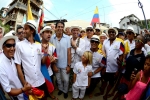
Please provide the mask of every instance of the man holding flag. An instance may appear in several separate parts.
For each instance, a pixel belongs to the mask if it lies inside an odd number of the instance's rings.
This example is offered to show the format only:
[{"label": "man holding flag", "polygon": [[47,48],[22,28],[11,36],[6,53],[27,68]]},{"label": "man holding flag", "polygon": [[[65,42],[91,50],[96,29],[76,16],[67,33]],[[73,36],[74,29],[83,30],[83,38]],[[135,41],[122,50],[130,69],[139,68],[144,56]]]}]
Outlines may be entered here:
[{"label": "man holding flag", "polygon": [[[53,100],[58,100],[58,98],[56,98],[53,94],[53,92],[54,88],[50,77],[54,74],[53,73],[51,67],[54,68],[52,67],[56,67],[56,63],[57,55],[55,46],[53,45],[49,42],[52,35],[52,30],[50,26],[45,26],[41,31],[42,40],[41,42],[42,46],[47,46],[48,50],[48,55],[49,55],[46,62],[46,66],[41,65],[43,66],[41,66],[41,70],[45,78],[47,87],[49,91],[50,95],[50,96],[52,99]],[[47,73],[48,71],[47,75],[49,76],[46,76],[46,69],[45,71],[43,67],[45,67],[48,69]]]}]

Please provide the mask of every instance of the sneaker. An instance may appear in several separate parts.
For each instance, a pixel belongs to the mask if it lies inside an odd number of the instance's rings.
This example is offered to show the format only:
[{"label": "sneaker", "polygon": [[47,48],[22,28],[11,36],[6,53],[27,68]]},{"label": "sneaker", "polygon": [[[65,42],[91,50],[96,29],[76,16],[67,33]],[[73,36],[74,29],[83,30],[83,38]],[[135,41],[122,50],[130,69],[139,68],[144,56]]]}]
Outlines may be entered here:
[{"label": "sneaker", "polygon": [[64,97],[65,99],[68,98],[68,93],[64,93]]},{"label": "sneaker", "polygon": [[64,92],[60,91],[59,90],[58,95],[60,95]]}]

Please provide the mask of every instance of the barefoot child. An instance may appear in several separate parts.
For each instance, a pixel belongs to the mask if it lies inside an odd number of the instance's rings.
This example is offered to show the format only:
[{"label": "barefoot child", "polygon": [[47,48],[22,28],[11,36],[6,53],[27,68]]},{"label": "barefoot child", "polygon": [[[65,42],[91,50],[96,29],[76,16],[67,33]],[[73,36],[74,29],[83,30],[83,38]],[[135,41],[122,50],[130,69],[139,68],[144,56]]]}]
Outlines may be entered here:
[{"label": "barefoot child", "polygon": [[82,62],[80,62],[76,63],[74,68],[73,70],[74,74],[73,79],[73,84],[72,88],[73,92],[73,99],[71,100],[76,100],[78,98],[81,100],[83,100],[85,94],[86,88],[87,87],[89,86],[90,82],[90,77],[88,77],[88,73],[91,72],[92,74],[92,53],[88,51],[84,52],[84,53],[82,57]]},{"label": "barefoot child", "polygon": [[148,84],[150,80],[150,56],[149,54],[146,58],[144,66],[144,70],[142,70],[139,72],[138,72],[136,76],[134,75],[136,74],[132,73],[131,78],[131,83],[129,89],[130,87],[130,91],[125,95],[126,100],[140,100],[144,91],[145,91]]}]

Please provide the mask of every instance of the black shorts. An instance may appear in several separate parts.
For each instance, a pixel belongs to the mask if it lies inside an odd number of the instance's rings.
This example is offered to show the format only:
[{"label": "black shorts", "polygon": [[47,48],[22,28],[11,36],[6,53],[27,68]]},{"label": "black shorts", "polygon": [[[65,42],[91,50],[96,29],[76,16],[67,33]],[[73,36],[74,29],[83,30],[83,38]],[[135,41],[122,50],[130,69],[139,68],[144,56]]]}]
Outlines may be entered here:
[{"label": "black shorts", "polygon": [[115,77],[115,73],[105,73],[103,77],[106,82],[109,82],[110,85],[113,86],[115,82],[116,78]]},{"label": "black shorts", "polygon": [[46,83],[42,84],[41,86],[37,87],[35,88],[37,88],[44,91],[44,97],[49,97],[49,94],[48,89],[46,85]]}]

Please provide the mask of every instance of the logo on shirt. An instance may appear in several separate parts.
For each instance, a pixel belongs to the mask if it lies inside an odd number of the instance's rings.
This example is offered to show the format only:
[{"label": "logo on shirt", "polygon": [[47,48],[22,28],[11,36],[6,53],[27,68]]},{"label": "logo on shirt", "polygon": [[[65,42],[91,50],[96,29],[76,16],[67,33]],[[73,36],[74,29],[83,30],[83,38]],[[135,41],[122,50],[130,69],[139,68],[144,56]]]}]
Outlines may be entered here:
[{"label": "logo on shirt", "polygon": [[81,69],[79,69],[78,68],[77,73],[81,73]]},{"label": "logo on shirt", "polygon": [[37,53],[40,54],[41,54],[40,49],[37,49]]}]

